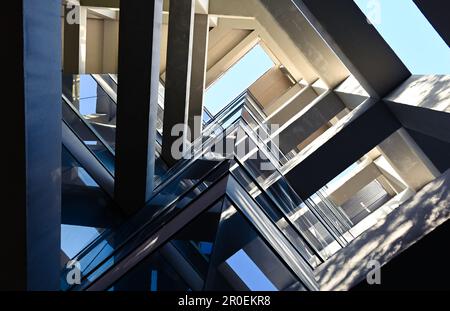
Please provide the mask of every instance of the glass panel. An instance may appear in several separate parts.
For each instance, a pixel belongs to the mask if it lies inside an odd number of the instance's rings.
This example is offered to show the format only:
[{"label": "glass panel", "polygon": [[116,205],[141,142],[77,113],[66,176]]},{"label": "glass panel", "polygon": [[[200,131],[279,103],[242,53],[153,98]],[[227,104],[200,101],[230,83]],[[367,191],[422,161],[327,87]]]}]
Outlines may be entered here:
[{"label": "glass panel", "polygon": [[127,290],[150,291],[179,290],[201,290],[204,286],[204,282],[208,272],[208,268],[211,252],[214,246],[217,228],[221,213],[222,202],[219,202],[207,211],[203,213],[179,232],[173,238],[147,257],[114,284],[110,290],[117,291]]},{"label": "glass panel", "polygon": [[96,76],[98,76],[107,84],[116,95],[117,93],[117,83],[111,75],[107,74],[100,74]]},{"label": "glass panel", "polygon": [[110,147],[114,150],[115,146],[115,130],[117,105],[91,75],[75,75],[73,76],[63,76],[64,85],[63,86],[63,94],[78,112],[96,131]]},{"label": "glass panel", "polygon": [[[301,234],[311,247],[325,259],[341,248],[338,239],[341,236],[332,232],[311,210],[298,196],[296,192],[292,189],[287,181],[270,159],[269,153],[263,144],[257,143],[254,133],[247,127],[243,125],[240,131],[240,135],[246,136],[249,140],[248,144],[255,147],[249,147],[258,150],[249,157],[241,157],[238,151],[237,158],[241,163],[249,175],[257,182],[274,205]],[[313,266],[317,265],[317,260],[315,256],[307,258]],[[251,195],[256,197],[260,192]]]},{"label": "glass panel", "polygon": [[[61,248],[70,260],[73,258],[108,228],[112,228],[122,220],[115,210],[114,204],[109,197],[67,150],[64,146],[62,152],[62,214],[61,237]],[[63,277],[63,288],[68,287]]]},{"label": "glass panel", "polygon": [[233,169],[232,173],[241,185],[255,200],[266,214],[276,226],[291,243],[303,258],[310,264],[312,268],[316,268],[321,262],[321,258],[314,253],[314,249],[308,245],[308,241],[305,241],[301,235],[283,214],[265,192],[260,191],[259,185],[253,182],[243,167],[238,166]]},{"label": "glass panel", "polygon": [[63,100],[62,103],[62,117],[64,121],[69,127],[87,147],[100,161],[108,170],[112,174],[114,174],[115,163],[114,155],[110,149],[109,149],[89,125],[80,117],[70,105]]},{"label": "glass panel", "polygon": [[224,206],[216,239],[214,251],[211,260],[211,264],[205,289],[208,290],[256,290],[260,291],[303,290],[305,289],[303,285],[296,277],[285,265],[275,253],[258,234],[237,209],[226,200]]},{"label": "glass panel", "polygon": [[[166,222],[177,215],[183,208],[187,207],[190,203],[210,186],[217,181],[228,168],[225,162],[219,162],[200,160],[196,160],[184,173],[172,179],[154,195],[145,208],[142,209],[124,224],[114,230],[107,231],[92,245],[81,253],[76,259],[80,261],[84,276],[91,273],[96,269],[102,272],[107,270],[114,262],[105,260],[114,255],[114,261],[121,259],[146,239],[151,234]],[[91,281],[97,277],[97,273],[89,278]]]}]

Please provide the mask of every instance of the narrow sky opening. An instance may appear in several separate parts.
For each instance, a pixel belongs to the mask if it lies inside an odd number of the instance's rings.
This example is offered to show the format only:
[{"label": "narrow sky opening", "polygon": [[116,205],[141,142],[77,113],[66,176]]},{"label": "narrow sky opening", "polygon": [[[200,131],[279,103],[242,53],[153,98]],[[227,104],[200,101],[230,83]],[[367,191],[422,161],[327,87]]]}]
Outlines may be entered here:
[{"label": "narrow sky opening", "polygon": [[412,0],[354,0],[355,2],[368,18],[390,46],[413,74],[450,74],[450,49],[436,31]]},{"label": "narrow sky opening", "polygon": [[244,250],[241,249],[232,256],[226,260],[226,262],[246,285],[251,291],[277,291],[277,288],[275,286],[266,276],[247,254]]},{"label": "narrow sky opening", "polygon": [[252,84],[266,72],[274,66],[274,63],[261,46],[258,44],[235,64],[220,78],[206,90],[204,106],[214,115],[218,113],[218,112]]}]

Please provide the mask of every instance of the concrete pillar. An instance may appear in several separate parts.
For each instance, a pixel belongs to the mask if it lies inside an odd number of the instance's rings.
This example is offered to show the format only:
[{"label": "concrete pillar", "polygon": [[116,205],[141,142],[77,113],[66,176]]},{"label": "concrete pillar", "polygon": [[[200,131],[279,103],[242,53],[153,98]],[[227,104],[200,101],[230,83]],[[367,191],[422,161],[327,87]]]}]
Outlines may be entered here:
[{"label": "concrete pillar", "polygon": [[65,16],[64,17],[64,43],[63,69],[65,74],[84,74],[86,71],[86,60],[87,52],[86,54],[87,36],[87,8],[82,6],[76,5],[69,2],[64,9]]},{"label": "concrete pillar", "polygon": [[118,61],[118,53],[119,35],[118,37],[119,31],[119,22],[115,20],[104,20],[104,31],[103,36],[104,40],[103,45],[103,61],[102,68],[103,68],[102,72],[107,73],[117,73]]},{"label": "concrete pillar", "polygon": [[[333,51],[329,48],[327,44],[314,29],[309,22],[303,15],[299,13],[294,3],[290,0],[258,0],[276,22],[285,32],[292,41],[297,49],[301,52],[302,56],[296,56],[295,61],[299,61],[303,57],[307,58],[307,63],[313,68],[319,78],[331,89],[335,87],[345,79],[349,74],[348,70],[342,63]],[[272,32],[272,27],[267,29]],[[260,22],[264,25],[266,23]],[[311,83],[314,81],[307,81]]]},{"label": "concrete pillar", "polygon": [[[186,134],[188,120],[191,74],[193,36],[194,12],[195,4],[194,0],[188,0],[180,1],[170,0],[167,57],[165,88],[164,120],[163,127],[162,150],[161,156],[169,167],[174,165],[181,156],[186,142]],[[180,139],[183,143],[180,146],[176,146]]]},{"label": "concrete pillar", "polygon": [[117,128],[116,133],[115,197],[119,205],[126,213],[130,214],[142,207],[152,194],[155,165],[156,120],[158,100],[160,46],[160,34],[162,22],[162,0],[148,1],[143,0],[139,1],[121,1],[119,34],[120,38],[119,55],[119,73],[117,118],[116,123]]},{"label": "concrete pillar", "polygon": [[[372,97],[382,98],[408,78],[411,74],[395,53],[384,40],[374,27],[367,22],[367,18],[361,11],[353,0],[342,0],[338,1],[332,0],[293,0],[301,12],[309,21],[333,50],[344,64]],[[359,42],[354,42],[357,37]],[[348,34],[351,28],[351,35]]]},{"label": "concrete pillar", "polygon": [[203,104],[205,87],[206,71],[206,66],[208,46],[209,22],[208,14],[195,14],[194,23],[193,45],[192,58],[192,65],[190,87],[188,118],[188,125],[191,132],[190,140],[193,141],[202,134],[202,126]]},{"label": "concrete pillar", "polygon": [[57,0],[19,0],[5,2],[2,9],[6,12],[0,20],[0,27],[3,40],[8,43],[8,48],[4,49],[5,59],[2,70],[6,77],[2,85],[4,103],[10,103],[3,106],[4,119],[1,123],[3,136],[3,177],[6,182],[2,186],[2,225],[0,229],[1,250],[0,264],[3,268],[1,275],[0,290],[59,290],[60,274],[60,229],[61,207],[61,19],[61,2]]}]

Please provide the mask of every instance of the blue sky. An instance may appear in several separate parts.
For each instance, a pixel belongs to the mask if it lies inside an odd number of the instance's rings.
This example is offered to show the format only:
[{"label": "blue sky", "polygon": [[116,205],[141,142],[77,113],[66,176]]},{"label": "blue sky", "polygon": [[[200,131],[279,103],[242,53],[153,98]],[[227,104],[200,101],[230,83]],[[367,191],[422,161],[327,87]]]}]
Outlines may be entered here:
[{"label": "blue sky", "polygon": [[375,23],[374,26],[413,74],[450,74],[450,49],[417,7],[412,0],[354,0],[363,12],[368,16],[377,16],[373,10],[373,3],[379,2],[381,7],[379,18],[380,23]]},{"label": "blue sky", "polygon": [[246,89],[268,70],[274,66],[274,64],[270,58],[265,52],[262,47],[258,44],[251,50],[239,61],[233,66],[217,81],[209,87],[205,95],[205,107],[214,115]]},{"label": "blue sky", "polygon": [[277,288],[275,286],[266,276],[246,253],[242,248],[232,256],[225,261],[235,272],[251,291],[277,291]]},{"label": "blue sky", "polygon": [[[417,7],[412,0],[353,0],[368,17],[373,16],[373,3],[379,3],[381,8],[379,18],[380,24],[376,22],[374,26],[413,74],[450,74],[450,49]],[[205,97],[205,105],[213,115],[239,95],[269,69],[275,65],[260,45],[257,45],[207,90]]]}]

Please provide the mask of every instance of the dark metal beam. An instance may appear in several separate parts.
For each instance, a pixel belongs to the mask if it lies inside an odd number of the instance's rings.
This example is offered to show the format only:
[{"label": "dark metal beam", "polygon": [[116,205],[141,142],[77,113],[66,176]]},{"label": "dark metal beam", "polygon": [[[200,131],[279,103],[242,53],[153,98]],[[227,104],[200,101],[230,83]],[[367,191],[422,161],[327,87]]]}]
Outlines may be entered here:
[{"label": "dark metal beam", "polygon": [[450,45],[450,26],[449,19],[448,15],[450,11],[450,2],[441,0],[413,0],[425,16],[444,40],[449,47]]},{"label": "dark metal beam", "polygon": [[367,19],[353,0],[292,0],[311,23],[350,71],[372,97],[382,98],[406,80],[411,74],[399,58],[373,26],[368,23]]},{"label": "dark metal beam", "polygon": [[171,133],[175,126],[179,126],[181,131],[183,131],[183,142],[186,138],[186,132],[188,120],[191,76],[194,12],[195,4],[194,0],[185,0],[181,1],[173,0],[170,2],[169,15],[166,79],[165,88],[165,97],[162,148],[162,156],[166,163],[170,166],[174,165],[181,154],[182,148],[174,148],[178,141],[179,143],[180,136],[175,136],[182,133]]},{"label": "dark metal beam", "polygon": [[149,1],[145,0],[138,1],[121,1],[120,10],[119,76],[118,93],[117,124],[116,136],[115,197],[119,205],[124,212],[131,214],[143,206],[152,193],[153,188],[155,165],[156,120],[157,113],[160,52],[160,35],[162,24],[162,0]]},{"label": "dark metal beam", "polygon": [[375,104],[367,105],[368,103],[362,105],[348,120],[344,119],[342,124],[337,126],[337,132],[319,147],[313,151],[304,159],[286,174],[286,177],[295,191],[297,192],[302,199],[306,199],[316,192],[344,170],[355,162],[401,127],[399,123],[386,106],[381,101]]},{"label": "dark metal beam", "polygon": [[2,10],[7,13],[2,16],[0,23],[2,37],[9,45],[4,50],[5,61],[2,69],[6,78],[2,84],[3,112],[5,117],[2,122],[3,144],[4,182],[2,188],[2,225],[0,229],[1,248],[0,265],[4,268],[1,274],[0,290],[59,290],[60,270],[61,167],[61,2],[57,0],[17,0],[5,2]]},{"label": "dark metal beam", "polygon": [[112,8],[119,8],[121,0],[80,0],[80,4],[83,6],[101,7]]},{"label": "dark metal beam", "polygon": [[193,44],[191,77],[188,116],[188,127],[191,133],[190,141],[193,141],[201,135],[202,129],[203,101],[204,97],[206,74],[206,65],[208,45],[209,25],[207,14],[195,14],[194,25]]}]

